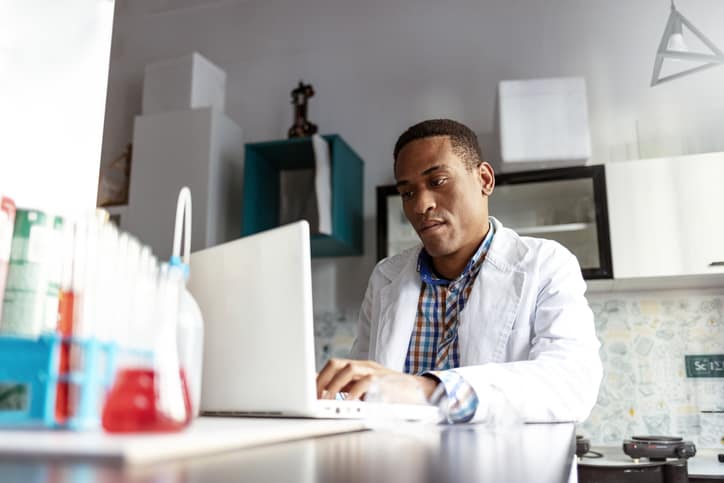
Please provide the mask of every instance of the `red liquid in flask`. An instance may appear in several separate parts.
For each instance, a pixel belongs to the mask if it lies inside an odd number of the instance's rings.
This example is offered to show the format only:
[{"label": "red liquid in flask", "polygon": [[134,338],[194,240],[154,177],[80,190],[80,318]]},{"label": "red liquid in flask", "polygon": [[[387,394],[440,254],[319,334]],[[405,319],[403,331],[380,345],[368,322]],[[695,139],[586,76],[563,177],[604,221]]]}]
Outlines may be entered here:
[{"label": "red liquid in flask", "polygon": [[123,369],[117,374],[115,382],[107,397],[102,416],[102,426],[106,431],[119,433],[132,432],[171,432],[181,430],[190,423],[192,415],[185,371],[180,368],[180,377],[185,413],[182,420],[177,420],[164,413],[158,406],[156,388],[157,376],[156,372],[150,369]]}]

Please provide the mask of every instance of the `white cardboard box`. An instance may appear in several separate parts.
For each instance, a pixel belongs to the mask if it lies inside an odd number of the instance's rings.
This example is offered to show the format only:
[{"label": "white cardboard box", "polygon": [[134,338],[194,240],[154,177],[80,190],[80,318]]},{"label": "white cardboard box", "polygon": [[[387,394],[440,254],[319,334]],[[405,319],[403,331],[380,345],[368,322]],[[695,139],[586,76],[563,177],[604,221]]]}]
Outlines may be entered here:
[{"label": "white cardboard box", "polygon": [[191,189],[193,214],[191,244],[192,252],[237,238],[241,235],[242,192],[240,188],[243,183],[243,141],[242,130],[223,114],[210,107],[139,116],[135,118],[133,159],[128,207],[120,222],[123,229],[138,237],[145,244],[150,245],[155,255],[167,260],[171,253],[177,198],[180,188],[187,185]]},{"label": "white cardboard box", "polygon": [[585,82],[583,78],[551,78],[544,79],[502,81],[499,85],[500,128],[502,167],[505,172],[585,164],[591,155],[591,145],[587,106]]},{"label": "white cardboard box", "polygon": [[142,102],[142,110],[144,115],[148,115],[178,110],[210,107],[219,112],[224,112],[225,106],[225,95],[226,73],[203,56],[195,52],[178,58],[168,59],[149,64],[145,68]]}]

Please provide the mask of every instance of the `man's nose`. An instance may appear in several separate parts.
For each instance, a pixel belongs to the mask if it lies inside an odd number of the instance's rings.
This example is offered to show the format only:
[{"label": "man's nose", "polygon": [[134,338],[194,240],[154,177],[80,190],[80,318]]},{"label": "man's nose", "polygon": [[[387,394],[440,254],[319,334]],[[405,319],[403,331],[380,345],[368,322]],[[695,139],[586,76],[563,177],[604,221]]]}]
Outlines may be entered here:
[{"label": "man's nose", "polygon": [[435,209],[436,203],[433,194],[427,191],[420,191],[417,196],[415,200],[415,213],[422,215],[426,214],[427,212]]}]

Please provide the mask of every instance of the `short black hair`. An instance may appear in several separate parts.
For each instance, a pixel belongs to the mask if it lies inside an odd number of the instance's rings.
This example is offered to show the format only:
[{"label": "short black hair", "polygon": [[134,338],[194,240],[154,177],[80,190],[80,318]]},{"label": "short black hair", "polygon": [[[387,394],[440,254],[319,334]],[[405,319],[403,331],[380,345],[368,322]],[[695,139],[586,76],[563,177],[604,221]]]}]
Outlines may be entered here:
[{"label": "short black hair", "polygon": [[453,152],[463,160],[467,168],[471,169],[479,165],[483,160],[481,149],[476,134],[469,128],[463,124],[453,120],[447,119],[431,119],[416,124],[407,129],[398,139],[394,148],[394,162],[396,163],[399,153],[407,144],[415,140],[432,137],[441,136],[445,136],[449,137],[452,147]]}]

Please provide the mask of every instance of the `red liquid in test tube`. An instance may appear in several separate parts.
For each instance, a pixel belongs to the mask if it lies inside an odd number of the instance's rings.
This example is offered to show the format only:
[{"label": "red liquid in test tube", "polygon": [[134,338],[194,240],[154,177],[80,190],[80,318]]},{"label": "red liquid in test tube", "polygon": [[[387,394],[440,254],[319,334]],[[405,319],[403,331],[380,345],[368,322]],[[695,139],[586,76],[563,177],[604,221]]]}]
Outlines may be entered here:
[{"label": "red liquid in test tube", "polygon": [[[72,333],[73,303],[74,296],[72,291],[68,291],[62,290],[60,294],[58,331],[62,337],[70,337]],[[56,423],[63,424],[70,418],[71,414],[69,399],[69,388],[70,384],[67,382],[59,382],[57,385],[55,415]],[[68,342],[61,342],[59,358],[59,375],[64,376],[70,372],[70,358],[71,344]]]}]

